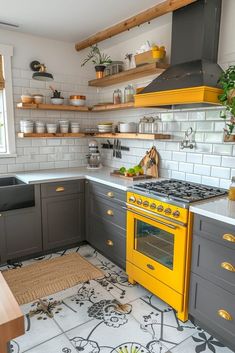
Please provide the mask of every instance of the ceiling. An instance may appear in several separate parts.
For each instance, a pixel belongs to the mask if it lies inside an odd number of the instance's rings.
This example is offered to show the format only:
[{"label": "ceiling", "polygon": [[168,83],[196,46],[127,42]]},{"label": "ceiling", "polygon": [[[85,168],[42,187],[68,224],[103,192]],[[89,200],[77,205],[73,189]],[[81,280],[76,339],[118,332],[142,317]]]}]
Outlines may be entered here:
[{"label": "ceiling", "polygon": [[[8,22],[16,24],[20,26],[16,31],[44,37],[71,42],[76,42],[86,38],[96,32],[106,28],[159,3],[164,0],[84,0],[50,0],[38,2],[32,2],[32,0],[0,0],[0,21]],[[0,29],[10,29],[10,27],[0,25]]]}]

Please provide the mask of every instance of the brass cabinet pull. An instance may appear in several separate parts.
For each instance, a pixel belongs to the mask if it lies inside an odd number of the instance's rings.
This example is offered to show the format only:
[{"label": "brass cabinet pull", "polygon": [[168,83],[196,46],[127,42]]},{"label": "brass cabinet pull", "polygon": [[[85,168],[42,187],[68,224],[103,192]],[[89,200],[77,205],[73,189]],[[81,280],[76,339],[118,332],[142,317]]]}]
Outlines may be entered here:
[{"label": "brass cabinet pull", "polygon": [[113,216],[114,214],[114,212],[113,211],[109,209],[109,211],[108,209],[106,213],[108,214],[106,215]]},{"label": "brass cabinet pull", "polygon": [[113,198],[114,197],[114,193],[112,192],[108,192],[107,195],[108,197]]},{"label": "brass cabinet pull", "polygon": [[66,189],[65,188],[61,186],[56,188],[56,192],[62,192]]},{"label": "brass cabinet pull", "polygon": [[224,234],[223,236],[223,240],[225,240],[229,242],[235,243],[235,236],[231,234]]},{"label": "brass cabinet pull", "polygon": [[114,245],[113,241],[108,239],[106,242],[107,245],[109,246],[113,246]]},{"label": "brass cabinet pull", "polygon": [[155,270],[154,266],[150,264],[147,264],[147,267],[152,270]]},{"label": "brass cabinet pull", "polygon": [[221,310],[217,310],[219,311],[217,312],[220,317],[228,321],[232,321],[233,319],[230,313],[223,309],[219,309]]},{"label": "brass cabinet pull", "polygon": [[226,262],[222,262],[221,265],[222,268],[226,270],[231,272],[235,272],[235,267],[230,263]]}]

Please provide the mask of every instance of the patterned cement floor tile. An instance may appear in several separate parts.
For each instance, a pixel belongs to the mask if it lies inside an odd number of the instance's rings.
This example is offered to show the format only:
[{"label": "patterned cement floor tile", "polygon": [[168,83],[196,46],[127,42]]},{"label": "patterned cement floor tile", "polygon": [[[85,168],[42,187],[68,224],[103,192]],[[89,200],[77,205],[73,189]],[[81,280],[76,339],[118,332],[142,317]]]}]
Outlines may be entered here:
[{"label": "patterned cement floor tile", "polygon": [[[27,350],[27,353],[75,353],[77,352],[76,348],[72,345],[68,338],[63,334],[60,335],[49,340],[41,344],[36,346],[29,350]],[[21,353],[25,352],[20,345],[18,345],[15,341],[11,341],[11,353]]]},{"label": "patterned cement floor tile", "polygon": [[141,324],[143,329],[151,333],[154,338],[162,342],[169,350],[173,347],[183,341],[197,332],[197,328],[193,325],[191,321],[183,322],[179,321],[174,310],[161,300],[153,295],[149,294],[149,295],[135,301],[131,302],[132,306],[132,314]]},{"label": "patterned cement floor tile", "polygon": [[[100,352],[115,353],[134,353],[132,352],[141,353],[166,353],[168,350],[162,343],[152,339],[150,333],[142,330],[139,323],[129,314],[117,313],[111,308],[104,308],[100,320],[95,319],[66,333],[69,338],[78,351],[83,350],[87,353],[96,353]],[[93,311],[94,317],[102,313]]]},{"label": "patterned cement floor tile", "polygon": [[[54,320],[49,317],[45,314],[40,312],[40,311],[34,315],[31,315],[29,311],[25,316],[25,335],[19,337],[15,339],[16,344],[20,345],[20,352],[23,352],[56,336],[61,335],[62,331],[58,326]],[[35,306],[30,309],[34,310],[36,308]]]},{"label": "patterned cement floor tile", "polygon": [[186,340],[177,346],[175,348],[171,349],[172,353],[234,353],[229,349],[219,342],[209,334],[204,331],[202,332],[198,332],[197,334],[190,337]]},{"label": "patterned cement floor tile", "polygon": [[95,282],[91,281],[78,286],[78,290],[73,295],[62,300],[61,306],[62,310],[58,313],[60,314],[54,316],[54,319],[63,331],[67,331],[92,319],[89,315],[89,310],[94,304],[99,302],[106,301],[112,302],[115,300],[113,296],[105,290],[102,286]]}]

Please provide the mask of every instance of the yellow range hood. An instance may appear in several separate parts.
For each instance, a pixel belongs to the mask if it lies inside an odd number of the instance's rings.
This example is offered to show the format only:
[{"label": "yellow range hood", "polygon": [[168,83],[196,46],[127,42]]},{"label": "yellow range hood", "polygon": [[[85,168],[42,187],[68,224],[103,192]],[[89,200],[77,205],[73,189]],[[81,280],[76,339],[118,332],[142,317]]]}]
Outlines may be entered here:
[{"label": "yellow range hood", "polygon": [[171,64],[162,74],[157,77],[147,86],[138,92],[135,96],[135,107],[142,107],[183,108],[200,107],[206,107],[220,104],[218,98],[222,91],[218,85],[218,81],[223,71],[217,63],[218,46],[220,25],[221,9],[221,0],[197,0],[197,1],[177,10],[173,12],[172,21],[171,60]]},{"label": "yellow range hood", "polygon": [[222,93],[221,89],[215,87],[205,86],[199,86],[195,87],[184,88],[164,91],[159,91],[148,93],[139,94],[135,95],[135,107],[145,107],[149,106],[156,107],[165,106],[190,105],[198,105],[202,106],[219,105],[218,95]]}]

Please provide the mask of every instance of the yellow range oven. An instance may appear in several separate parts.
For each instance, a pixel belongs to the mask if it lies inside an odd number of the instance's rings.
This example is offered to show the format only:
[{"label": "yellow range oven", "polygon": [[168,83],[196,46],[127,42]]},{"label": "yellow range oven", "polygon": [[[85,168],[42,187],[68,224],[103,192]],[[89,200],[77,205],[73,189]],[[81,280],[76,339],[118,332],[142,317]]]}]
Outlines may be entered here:
[{"label": "yellow range oven", "polygon": [[129,278],[129,282],[133,283],[138,282],[154,294],[159,297],[170,305],[177,311],[177,315],[180,320],[186,321],[188,317],[187,306],[191,243],[191,218],[188,210],[180,205],[178,206],[132,192],[127,192],[127,259],[126,270]]}]

